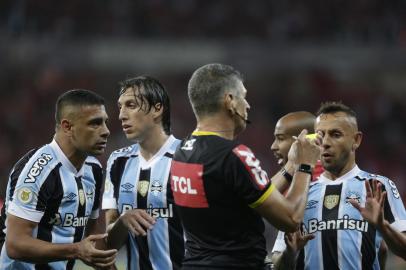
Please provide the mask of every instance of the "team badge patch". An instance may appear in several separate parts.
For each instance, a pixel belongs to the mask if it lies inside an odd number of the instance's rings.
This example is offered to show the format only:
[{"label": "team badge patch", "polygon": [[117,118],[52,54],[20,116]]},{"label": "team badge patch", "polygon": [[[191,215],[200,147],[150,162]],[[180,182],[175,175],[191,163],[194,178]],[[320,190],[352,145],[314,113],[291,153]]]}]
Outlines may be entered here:
[{"label": "team badge patch", "polygon": [[331,210],[333,208],[338,204],[340,199],[339,195],[329,195],[324,198],[324,205],[326,208]]},{"label": "team badge patch", "polygon": [[359,203],[361,203],[361,197],[359,193],[354,191],[348,191],[346,195],[345,202],[348,204],[350,204],[350,201],[351,199],[357,201]]},{"label": "team badge patch", "polygon": [[32,201],[33,197],[33,193],[30,189],[26,187],[21,187],[17,192],[17,196],[19,201],[25,204],[30,203]]},{"label": "team badge patch", "polygon": [[80,189],[78,193],[79,193],[79,202],[81,206],[83,206],[85,202],[85,194],[83,190],[84,189]]},{"label": "team badge patch", "polygon": [[148,191],[149,187],[149,181],[142,180],[144,181],[139,181],[137,186],[138,192],[138,193],[144,197],[145,197]]},{"label": "team badge patch", "polygon": [[162,192],[163,188],[160,182],[156,180],[157,181],[153,181],[151,187],[151,191],[153,195],[157,196]]}]

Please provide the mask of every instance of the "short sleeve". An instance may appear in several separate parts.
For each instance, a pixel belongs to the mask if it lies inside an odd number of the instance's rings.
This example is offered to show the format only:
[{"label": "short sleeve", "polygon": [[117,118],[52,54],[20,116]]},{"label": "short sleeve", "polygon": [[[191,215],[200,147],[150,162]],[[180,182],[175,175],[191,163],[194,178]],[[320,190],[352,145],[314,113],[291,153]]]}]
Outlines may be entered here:
[{"label": "short sleeve", "polygon": [[232,152],[226,157],[225,164],[225,177],[227,183],[236,195],[243,199],[250,207],[254,208],[260,205],[272,192],[274,188],[266,172],[260,167],[260,162],[249,148],[244,145],[238,145],[232,149]]},{"label": "short sleeve", "polygon": [[8,213],[18,217],[39,223],[46,209],[49,200],[61,195],[61,188],[58,173],[59,165],[48,173],[44,173],[44,176],[34,181],[25,181],[25,173],[20,174],[15,187],[8,209]]},{"label": "short sleeve", "polygon": [[387,193],[387,196],[384,207],[384,216],[395,229],[402,232],[406,232],[406,213],[404,205],[402,199],[396,186],[394,182],[389,179],[385,178],[379,181],[384,182],[384,187]]},{"label": "short sleeve", "polygon": [[107,164],[106,172],[104,185],[104,189],[102,203],[102,209],[117,209],[117,203],[116,199],[114,195],[114,187],[111,180],[111,172],[112,168],[113,158],[111,155],[110,157]]}]

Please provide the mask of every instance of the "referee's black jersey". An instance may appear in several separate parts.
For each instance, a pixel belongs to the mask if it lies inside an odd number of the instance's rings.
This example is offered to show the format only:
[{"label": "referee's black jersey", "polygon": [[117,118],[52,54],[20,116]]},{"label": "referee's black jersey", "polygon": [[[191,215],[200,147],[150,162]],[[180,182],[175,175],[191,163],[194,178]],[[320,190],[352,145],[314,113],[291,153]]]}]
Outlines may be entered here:
[{"label": "referee's black jersey", "polygon": [[206,268],[241,269],[261,269],[266,255],[265,240],[263,235],[264,225],[261,216],[253,209],[262,203],[274,189],[265,171],[261,170],[260,163],[248,147],[223,138],[212,132],[194,132],[189,138],[183,141],[175,153],[171,169],[171,185],[176,205],[182,220],[186,234],[186,252],[183,266],[201,266]]}]

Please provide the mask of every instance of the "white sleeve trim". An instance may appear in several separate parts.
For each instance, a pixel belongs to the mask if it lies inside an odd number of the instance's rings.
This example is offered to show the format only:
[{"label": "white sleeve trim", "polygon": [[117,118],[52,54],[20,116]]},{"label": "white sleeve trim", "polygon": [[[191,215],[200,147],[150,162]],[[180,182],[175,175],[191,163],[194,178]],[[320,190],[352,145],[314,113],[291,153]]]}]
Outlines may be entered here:
[{"label": "white sleeve trim", "polygon": [[102,208],[103,210],[108,209],[117,209],[117,204],[115,199],[113,198],[103,198],[102,203]]},{"label": "white sleeve trim", "polygon": [[284,238],[284,232],[280,231],[279,231],[273,248],[272,251],[272,253],[277,252],[283,252],[286,248],[286,244]]},{"label": "white sleeve trim", "polygon": [[397,230],[401,232],[406,232],[406,220],[397,220],[392,223],[391,224],[392,227]]},{"label": "white sleeve trim", "polygon": [[39,211],[31,209],[24,208],[20,206],[12,201],[9,206],[8,209],[8,213],[21,218],[34,222],[39,223],[44,214],[44,212]]}]

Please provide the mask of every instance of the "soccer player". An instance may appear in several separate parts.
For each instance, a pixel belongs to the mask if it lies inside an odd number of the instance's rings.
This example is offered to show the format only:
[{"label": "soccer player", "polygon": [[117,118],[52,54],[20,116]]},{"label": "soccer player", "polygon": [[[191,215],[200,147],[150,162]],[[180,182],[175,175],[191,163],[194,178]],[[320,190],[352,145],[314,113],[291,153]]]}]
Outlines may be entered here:
[{"label": "soccer player", "polygon": [[[334,102],[328,102],[321,105],[316,119],[315,130],[322,138],[322,151],[321,160],[325,170],[318,180],[310,185],[308,199],[302,227],[303,234],[315,234],[315,239],[307,243],[304,249],[304,256],[299,257],[297,264],[306,269],[379,269],[379,265],[377,253],[382,240],[382,234],[371,224],[364,220],[359,212],[350,204],[353,199],[364,206],[367,197],[367,191],[364,183],[376,178],[384,185],[388,193],[388,199],[385,203],[385,213],[393,227],[400,231],[406,231],[406,211],[394,183],[385,177],[373,174],[360,170],[356,164],[355,154],[362,141],[362,133],[359,131],[355,112],[343,104]],[[276,240],[274,251],[283,252],[284,242],[282,238]],[[393,249],[390,244],[388,248]]]},{"label": "soccer player", "polygon": [[[278,163],[282,168],[281,174],[285,177],[273,182],[280,192],[285,192],[289,186],[292,179],[292,176],[286,171],[285,166],[288,161],[288,152],[293,142],[295,141],[294,136],[298,136],[303,129],[305,129],[310,133],[314,133],[314,125],[316,117],[312,113],[304,111],[298,111],[289,113],[283,116],[277,121],[274,132],[274,140],[270,148],[276,158]],[[289,268],[285,265],[290,265],[293,260],[308,241],[314,238],[313,234],[304,235],[299,231],[291,233],[285,233],[279,230],[278,239],[284,239],[287,248],[282,257],[282,253],[278,252],[272,252],[272,262],[278,270],[281,263],[284,263],[281,268]],[[323,170],[319,161],[313,171],[312,180],[315,181]]]},{"label": "soccer player", "polygon": [[[56,102],[56,131],[53,141],[49,144],[30,151],[16,163],[10,174],[6,196],[6,202],[1,216],[2,220],[3,230],[6,234],[6,240],[1,252],[0,269],[72,269],[76,259],[81,259],[84,263],[96,267],[108,267],[114,263],[117,250],[100,250],[95,248],[96,240],[103,240],[107,236],[103,234],[89,235],[96,232],[102,185],[102,167],[94,156],[104,153],[109,132],[106,123],[108,117],[105,110],[103,98],[89,90],[70,90],[61,95]],[[88,237],[82,240],[84,236]]]},{"label": "soccer player", "polygon": [[246,90],[240,73],[230,66],[219,64],[208,64],[196,70],[189,81],[188,90],[189,98],[197,120],[197,129],[177,148],[171,168],[171,184],[176,206],[179,211],[186,234],[186,252],[182,269],[263,269],[266,252],[263,233],[264,227],[262,216],[278,228],[288,231],[296,231],[302,219],[312,170],[320,154],[320,148],[312,142],[305,139],[306,131],[302,131],[289,153],[289,158],[297,168],[293,173],[292,186],[286,198],[275,189],[265,172],[261,168],[259,161],[247,146],[238,143],[234,140],[246,127],[249,105],[246,99]]},{"label": "soccer player", "polygon": [[108,239],[108,247],[119,248],[126,242],[128,259],[127,269],[131,270],[136,269],[179,269],[184,255],[184,243],[183,230],[179,218],[175,209],[169,179],[170,166],[174,152],[180,141],[171,136],[170,125],[170,104],[168,95],[163,86],[158,80],[144,76],[142,76],[122,81],[118,104],[120,111],[119,117],[124,132],[127,138],[135,144],[113,152],[108,161],[105,193],[103,197],[103,209],[107,209],[106,216],[107,224],[111,224]]}]

